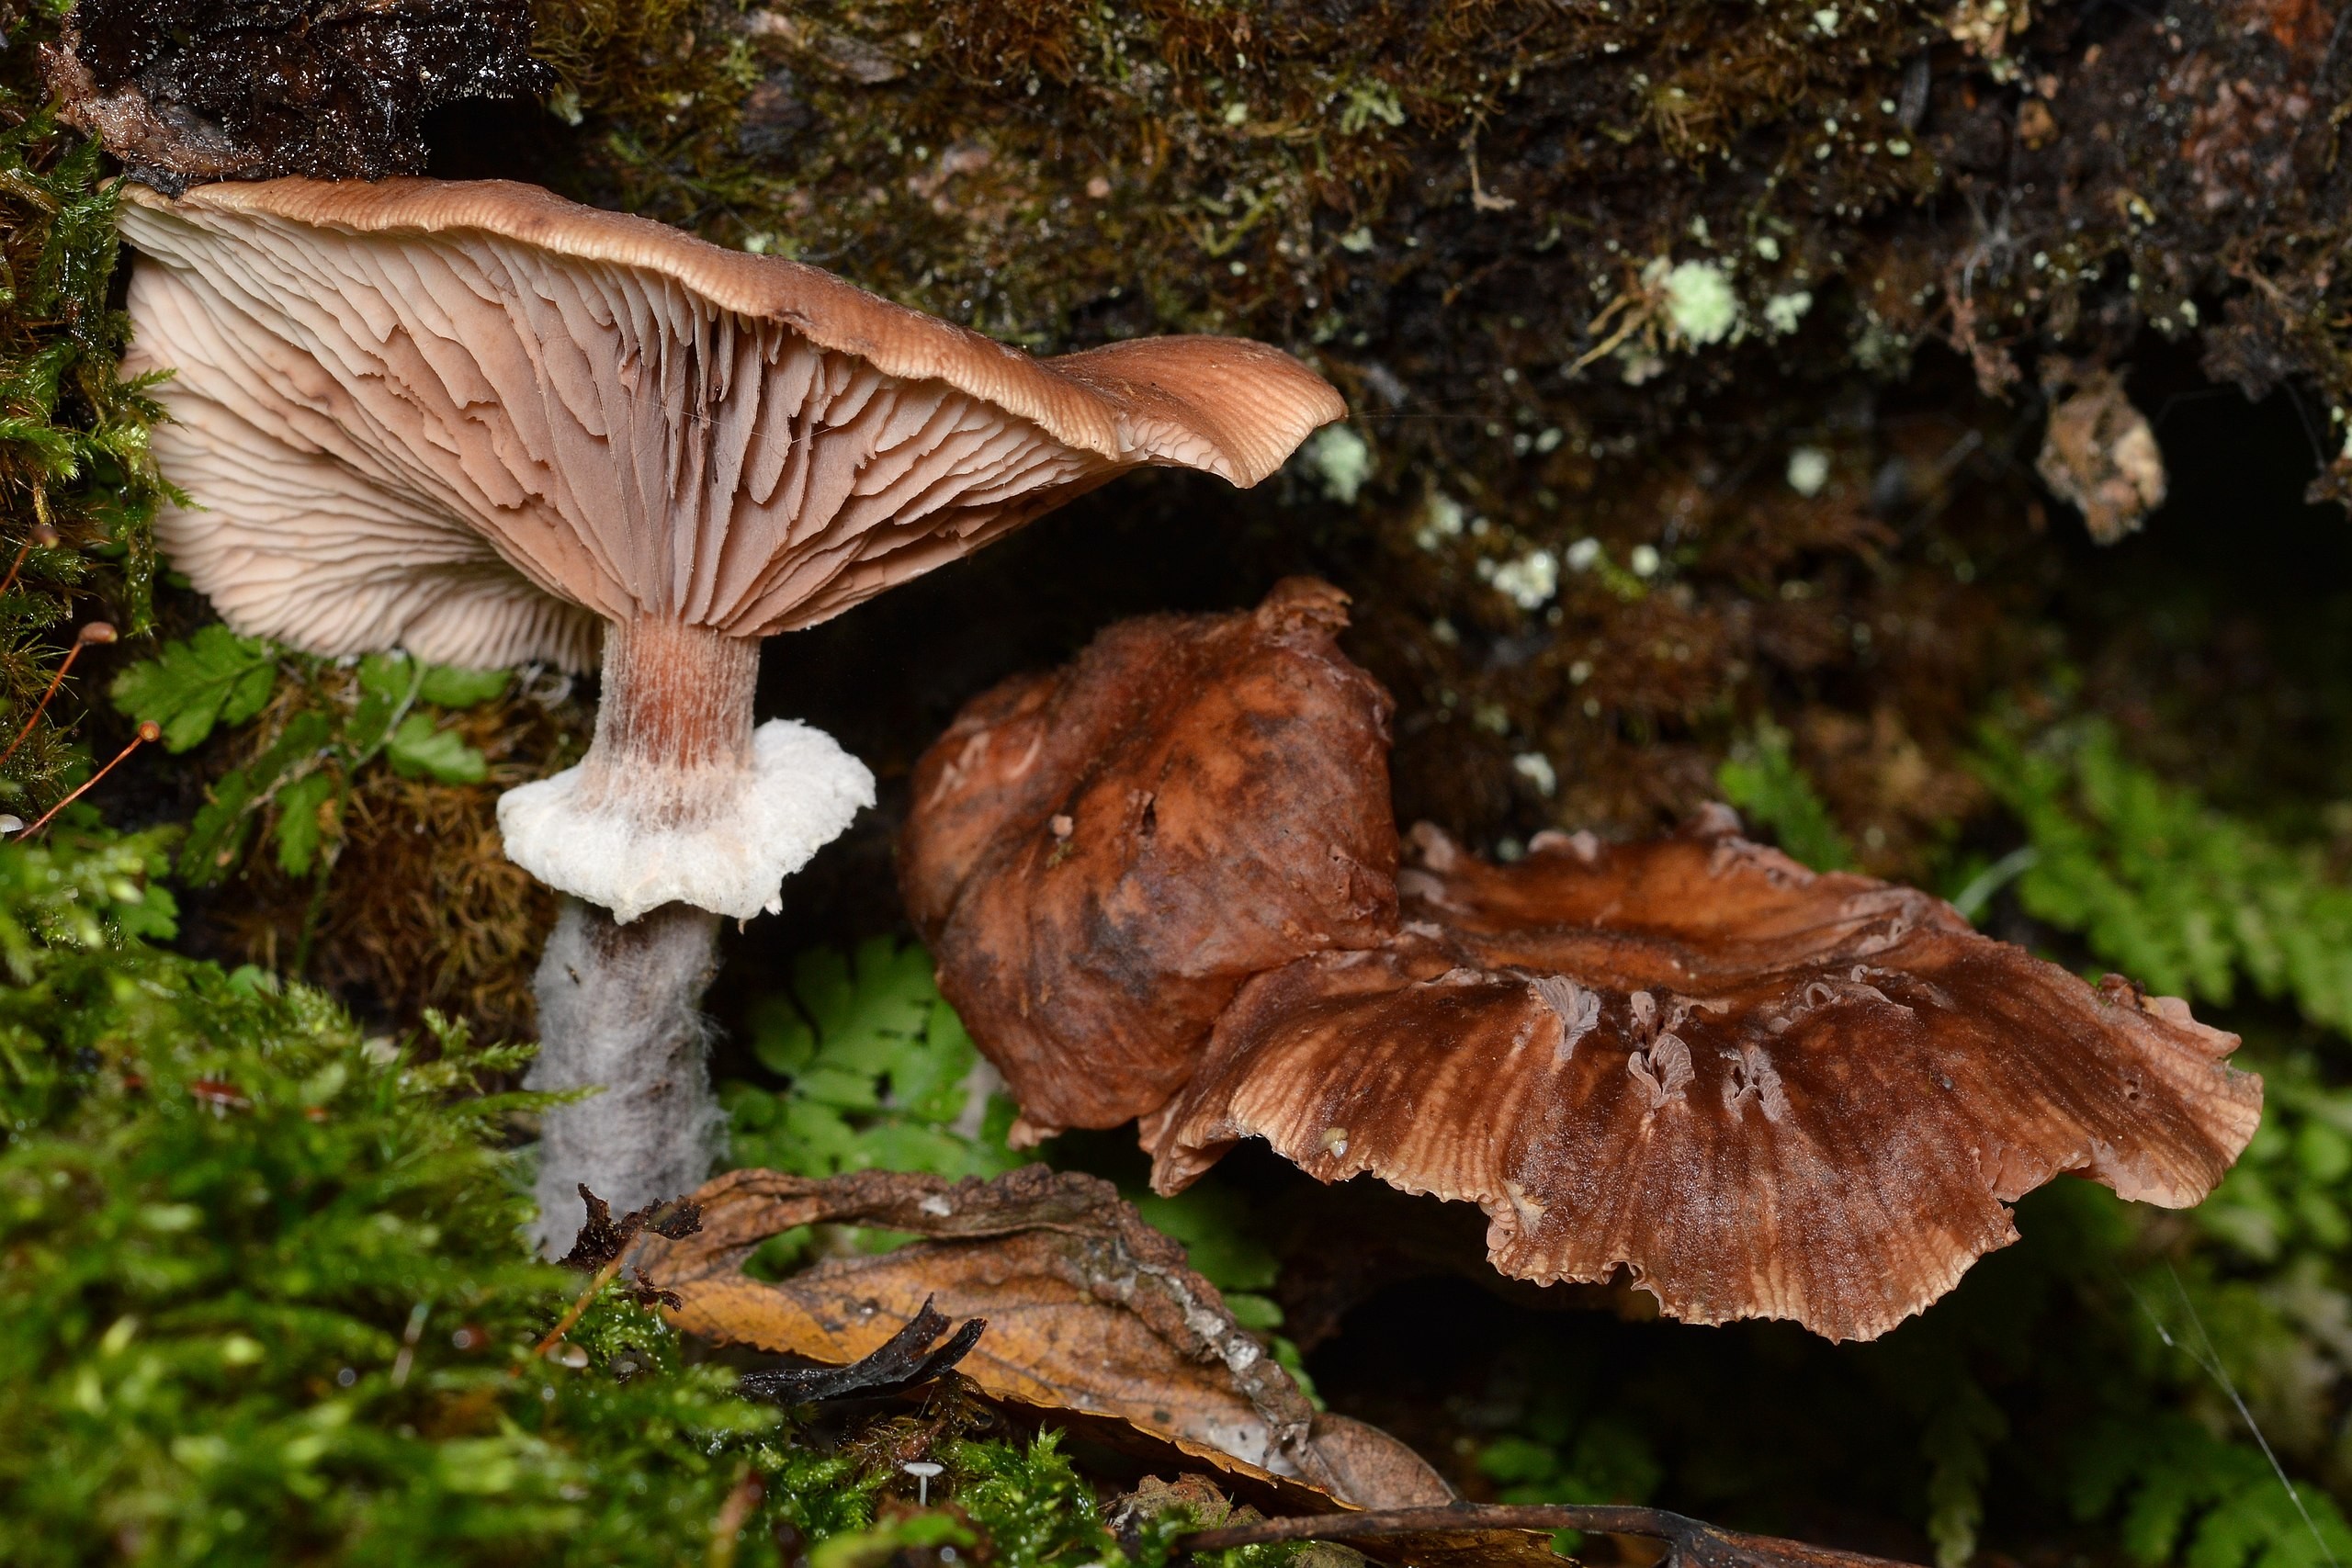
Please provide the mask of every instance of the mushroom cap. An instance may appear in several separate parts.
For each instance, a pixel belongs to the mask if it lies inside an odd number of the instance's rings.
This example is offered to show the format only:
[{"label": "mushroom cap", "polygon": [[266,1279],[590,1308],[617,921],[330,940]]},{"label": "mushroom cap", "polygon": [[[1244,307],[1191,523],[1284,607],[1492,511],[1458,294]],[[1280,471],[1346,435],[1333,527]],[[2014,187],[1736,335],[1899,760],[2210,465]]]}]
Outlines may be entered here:
[{"label": "mushroom cap", "polygon": [[1246,487],[1271,473],[1310,430],[1344,414],[1336,391],[1288,355],[1252,342],[1196,336],[1138,340],[1044,362],[788,260],[731,252],[649,220],[581,207],[521,184],[393,179],[372,185],[294,179],[203,186],[175,201],[130,186],[120,222],[144,260],[132,277],[133,368],[176,372],[157,392],[174,418],[154,433],[160,465],[198,503],[158,521],[171,558],[240,629],[334,655],[403,644],[424,659],[481,665],[540,659],[582,670],[592,662],[599,619],[657,615],[747,638],[811,625],[978,547],[1128,468],[1150,463],[1200,468]]},{"label": "mushroom cap", "polygon": [[1736,821],[1716,807],[1682,837],[1628,847],[1547,833],[1523,863],[1487,864],[1424,826],[1399,881],[1406,925],[1381,949],[1310,956],[1250,982],[1219,1021],[1197,1075],[1153,1126],[1156,1187],[1180,1190],[1238,1139],[1258,1135],[1322,1181],[1369,1172],[1399,1188],[1481,1204],[1497,1268],[1536,1281],[1602,1281],[1622,1267],[1672,1315],[1706,1324],[1749,1316],[1790,1318],[1834,1339],[1874,1337],[1950,1290],[1974,1258],[2016,1238],[2007,1203],[2064,1171],[2091,1177],[2126,1197],[2179,1208],[2200,1201],[2247,1143],[2260,1116],[2261,1079],[2223,1065],[2237,1038],[2194,1022],[2186,1005],[2111,976],[2097,987],[2021,949],[1978,935],[1941,900],[1851,874],[1818,874],[1736,836]]},{"label": "mushroom cap", "polygon": [[1061,671],[1010,681],[973,702],[918,763],[899,869],[910,912],[939,963],[942,988],[1020,1100],[1024,1135],[1069,1126],[1110,1127],[1158,1109],[1188,1076],[1216,1017],[1247,978],[1313,952],[1377,944],[1395,925],[1396,843],[1385,766],[1391,699],[1336,647],[1346,598],[1327,583],[1296,578],[1279,583],[1254,612],[1142,618],[1114,626]]}]

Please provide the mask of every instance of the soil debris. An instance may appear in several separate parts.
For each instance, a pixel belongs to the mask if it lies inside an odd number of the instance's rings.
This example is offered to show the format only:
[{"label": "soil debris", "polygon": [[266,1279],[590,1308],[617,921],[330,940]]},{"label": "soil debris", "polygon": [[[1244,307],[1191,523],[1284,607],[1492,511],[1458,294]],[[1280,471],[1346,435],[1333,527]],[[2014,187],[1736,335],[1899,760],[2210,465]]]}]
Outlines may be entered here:
[{"label": "soil debris", "polygon": [[676,1241],[696,1235],[702,1227],[702,1210],[693,1199],[684,1197],[653,1202],[613,1219],[609,1204],[583,1184],[577,1189],[587,1213],[571,1250],[558,1261],[560,1266],[586,1273],[594,1274],[617,1260],[642,1234]]},{"label": "soil debris", "polygon": [[2055,495],[2077,507],[2094,541],[2109,546],[2141,528],[2147,516],[2164,502],[2167,490],[2166,469],[2149,421],[2130,400],[2116,372],[2093,371],[2052,409],[2036,470]]},{"label": "soil debris", "polygon": [[470,97],[534,97],[552,85],[554,73],[532,57],[529,0],[379,0],[357,6],[342,0],[79,0],[54,45],[42,46],[45,76],[65,122],[101,140],[137,179],[175,195],[195,182],[288,175],[375,179],[424,169],[424,116]]}]

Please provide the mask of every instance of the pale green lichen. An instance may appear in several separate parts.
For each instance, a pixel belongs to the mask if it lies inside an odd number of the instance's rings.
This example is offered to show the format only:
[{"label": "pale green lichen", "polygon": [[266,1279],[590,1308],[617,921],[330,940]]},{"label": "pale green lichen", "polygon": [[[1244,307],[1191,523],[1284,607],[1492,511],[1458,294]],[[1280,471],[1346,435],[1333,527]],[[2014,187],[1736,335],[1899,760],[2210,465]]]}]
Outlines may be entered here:
[{"label": "pale green lichen", "polygon": [[1678,340],[1693,346],[1712,345],[1730,337],[1741,322],[1741,307],[1729,277],[1716,263],[1695,259],[1665,269],[1659,281],[1665,293],[1665,316]]},{"label": "pale green lichen", "polygon": [[1325,496],[1342,504],[1352,503],[1372,474],[1374,461],[1367,440],[1351,427],[1340,423],[1321,429],[1302,447],[1301,457],[1307,470],[1316,477]]},{"label": "pale green lichen", "polygon": [[1774,335],[1784,336],[1793,333],[1813,304],[1813,296],[1810,291],[1801,289],[1773,296],[1766,301],[1763,313],[1767,323]]},{"label": "pale green lichen", "polygon": [[1786,466],[1786,481],[1798,494],[1809,498],[1817,495],[1825,486],[1829,473],[1829,455],[1820,447],[1800,446],[1791,450]]},{"label": "pale green lichen", "polygon": [[1558,559],[1551,551],[1538,548],[1499,565],[1481,560],[1480,575],[1487,578],[1493,587],[1522,610],[1537,610],[1553,598],[1558,589]]},{"label": "pale green lichen", "polygon": [[1422,521],[1415,535],[1416,543],[1424,550],[1436,550],[1446,541],[1460,537],[1464,532],[1467,522],[1467,513],[1462,503],[1442,491],[1432,491],[1425,502]]}]

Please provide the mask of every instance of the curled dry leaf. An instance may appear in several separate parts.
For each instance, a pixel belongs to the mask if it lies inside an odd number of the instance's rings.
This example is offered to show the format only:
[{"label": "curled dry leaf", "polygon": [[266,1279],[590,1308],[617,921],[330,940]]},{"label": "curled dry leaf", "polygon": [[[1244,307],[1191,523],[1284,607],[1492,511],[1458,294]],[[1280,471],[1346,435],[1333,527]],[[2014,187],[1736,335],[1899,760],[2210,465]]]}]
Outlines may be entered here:
[{"label": "curled dry leaf", "polygon": [[[987,1326],[984,1318],[967,1321],[942,1343],[936,1343],[948,1329],[950,1318],[936,1310],[933,1298],[927,1297],[916,1315],[873,1351],[845,1367],[774,1368],[744,1374],[740,1381],[741,1393],[786,1404],[895,1393],[933,1380],[949,1371],[971,1352]],[[677,1292],[668,1292],[668,1304],[673,1311],[684,1305]]]},{"label": "curled dry leaf", "polygon": [[[985,1183],[873,1170],[818,1181],[763,1171],[732,1171],[701,1189],[705,1227],[684,1244],[647,1245],[639,1258],[648,1273],[684,1298],[674,1322],[684,1332],[841,1365],[873,1352],[929,1298],[949,1315],[985,1316],[991,1329],[960,1368],[990,1393],[1121,1416],[1272,1469],[1306,1441],[1314,1411],[1289,1378],[1230,1317],[1213,1286],[1184,1267],[1182,1247],[1148,1227],[1106,1181],[1033,1166]],[[775,1284],[743,1276],[739,1265],[764,1239],[813,1223],[886,1226],[928,1238],[880,1256],[831,1258]]]},{"label": "curled dry leaf", "polygon": [[1480,1203],[1496,1267],[1534,1281],[1603,1280],[1622,1267],[1672,1315],[1708,1324],[1746,1316],[1790,1317],[1832,1338],[1872,1338],[1948,1291],[1974,1258],[2016,1238],[2007,1203],[2064,1171],[2089,1176],[2131,1199],[2184,1207],[2207,1194],[2250,1137],[2260,1114],[2261,1080],[2223,1065],[2238,1041],[2113,976],[2098,988],[2017,947],[1979,936],[1940,899],[1851,874],[1820,874],[1736,836],[1736,820],[1718,807],[1679,838],[1628,847],[1548,833],[1521,863],[1481,863],[1426,826],[1413,835],[1418,863],[1399,875],[1405,925],[1383,948],[1307,957],[1251,982],[1225,1013],[1193,1082],[1151,1126],[1159,1189],[1181,1190],[1240,1138],[1261,1136],[1322,1181],[1371,1173],[1402,1189]]},{"label": "curled dry leaf", "polygon": [[614,1219],[608,1203],[582,1183],[577,1190],[586,1213],[571,1250],[559,1260],[560,1266],[593,1274],[616,1262],[640,1234],[648,1232],[673,1241],[694,1235],[701,1225],[701,1212],[692,1199],[684,1197],[656,1201]]},{"label": "curled dry leaf", "polygon": [[1313,953],[1377,944],[1394,926],[1396,842],[1385,762],[1391,699],[1337,648],[1346,597],[1326,583],[1299,578],[1279,583],[1253,613],[1138,618],[1111,627],[1063,671],[1005,682],[972,703],[917,764],[914,815],[901,847],[900,875],[910,911],[939,962],[942,988],[1020,1100],[1025,1134],[1117,1124],[1157,1109],[1185,1080],[1216,1015],[1250,976]]},{"label": "curled dry leaf", "polygon": [[2036,470],[2056,495],[2079,508],[2094,542],[2109,546],[2140,528],[2148,514],[2163,504],[2167,491],[2166,469],[2150,422],[2129,400],[2116,373],[2101,369],[2086,376],[2078,388],[2052,409]]},{"label": "curled dry leaf", "polygon": [[[1185,1266],[1182,1247],[1151,1228],[1102,1179],[1032,1166],[985,1182],[870,1170],[817,1181],[756,1169],[728,1173],[699,1190],[704,1229],[681,1242],[648,1236],[633,1257],[650,1277],[682,1299],[672,1318],[683,1332],[843,1367],[876,1353],[922,1307],[987,1320],[988,1330],[957,1368],[991,1397],[1035,1409],[1111,1421],[1151,1437],[1188,1466],[1268,1483],[1295,1478],[1279,1491],[1288,1509],[1438,1501],[1451,1495],[1441,1478],[1397,1440],[1360,1423],[1320,1417],[1289,1376],[1230,1315],[1215,1288]],[[883,1255],[831,1258],[774,1284],[744,1276],[740,1265],[766,1238],[799,1225],[828,1223],[889,1227],[925,1238]]]}]

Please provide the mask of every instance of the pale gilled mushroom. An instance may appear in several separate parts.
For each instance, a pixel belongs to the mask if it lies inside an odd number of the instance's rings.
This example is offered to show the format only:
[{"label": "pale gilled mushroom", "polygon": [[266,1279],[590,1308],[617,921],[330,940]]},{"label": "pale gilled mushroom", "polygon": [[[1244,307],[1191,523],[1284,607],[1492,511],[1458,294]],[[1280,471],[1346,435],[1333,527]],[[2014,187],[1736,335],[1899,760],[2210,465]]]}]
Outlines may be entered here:
[{"label": "pale gilled mushroom", "polygon": [[581,1180],[625,1206],[683,1191],[704,1174],[712,1115],[695,1018],[718,916],[775,908],[782,881],[873,799],[871,775],[828,738],[797,723],[752,724],[760,638],[812,625],[971,550],[1127,468],[1150,463],[1197,468],[1246,486],[1273,471],[1308,432],[1345,412],[1330,387],[1279,350],[1237,340],[1180,337],[1120,344],[1045,363],[793,262],[726,251],[667,228],[506,183],[288,181],[206,186],[172,201],[132,186],[120,221],[143,259],[131,282],[135,369],[172,369],[154,446],[163,469],[198,503],[160,519],[163,547],[235,627],[327,655],[402,647],[422,659],[478,666],[539,660],[582,670],[603,638],[603,694],[594,744],[580,766],[501,799],[507,853],[549,886],[612,912],[609,920],[569,903],[540,973],[543,1088],[606,1084],[607,1093],[550,1115],[540,1191],[563,1202]]},{"label": "pale gilled mushroom", "polygon": [[2223,1065],[2238,1041],[2113,976],[2099,988],[2020,949],[1980,936],[1940,899],[1851,874],[1818,874],[1744,839],[1719,807],[1679,838],[1629,847],[1550,833],[1517,865],[1481,863],[1425,826],[1413,835],[1419,864],[1399,874],[1405,927],[1383,950],[1307,958],[1251,983],[1223,1017],[1197,1076],[1156,1126],[1154,1185],[1178,1190],[1241,1137],[1260,1136],[1323,1181],[1367,1172],[1403,1189],[1478,1202],[1489,1215],[1489,1256],[1502,1272],[1544,1282],[1603,1280],[1622,1268],[1671,1315],[1706,1324],[1752,1316],[1790,1318],[1832,1338],[1872,1338],[1948,1292],[1977,1257],[2017,1238],[2007,1203],[2064,1172],[2086,1175],[2129,1198],[2177,1208],[2201,1201],[2244,1147],[2260,1117],[2261,1079]]}]

